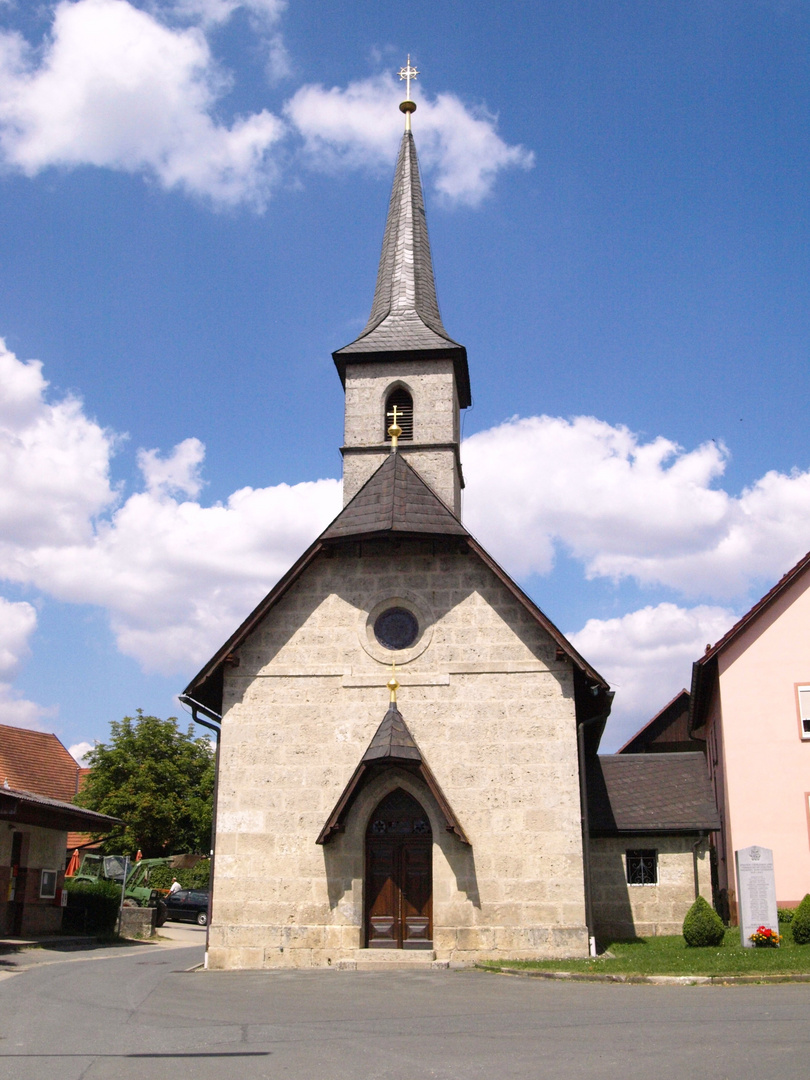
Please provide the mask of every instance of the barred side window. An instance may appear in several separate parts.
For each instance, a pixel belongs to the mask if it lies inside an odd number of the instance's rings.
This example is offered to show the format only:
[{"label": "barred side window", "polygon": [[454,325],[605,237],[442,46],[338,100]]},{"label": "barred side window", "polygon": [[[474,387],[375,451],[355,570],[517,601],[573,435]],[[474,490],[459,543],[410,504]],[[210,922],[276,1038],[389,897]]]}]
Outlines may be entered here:
[{"label": "barred side window", "polygon": [[801,738],[804,740],[810,740],[810,686],[806,685],[799,685],[797,688],[800,718],[800,725]]},{"label": "barred side window", "polygon": [[384,425],[384,440],[389,443],[391,439],[387,429],[393,424],[393,410],[396,405],[397,412],[397,422],[402,431],[399,441],[413,441],[413,401],[411,396],[405,388],[400,387],[393,390],[387,397],[385,408]]},{"label": "barred side window", "polygon": [[657,851],[653,849],[626,850],[626,871],[627,883],[631,885],[654,885],[658,883],[657,860]]}]

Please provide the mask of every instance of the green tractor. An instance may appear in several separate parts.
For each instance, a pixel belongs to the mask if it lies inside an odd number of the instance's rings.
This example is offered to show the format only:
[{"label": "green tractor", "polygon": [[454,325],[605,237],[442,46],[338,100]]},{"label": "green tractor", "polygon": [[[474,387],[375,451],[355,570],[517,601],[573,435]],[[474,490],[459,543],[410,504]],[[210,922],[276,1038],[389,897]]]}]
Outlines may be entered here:
[{"label": "green tractor", "polygon": [[124,906],[156,907],[159,899],[167,890],[153,888],[150,882],[150,875],[153,869],[167,867],[173,870],[193,868],[202,856],[185,854],[132,861],[120,855],[102,855],[88,852],[84,856],[78,871],[71,880],[93,883],[102,880],[112,881],[121,886],[124,880],[125,865],[127,869],[127,875],[123,902]]}]

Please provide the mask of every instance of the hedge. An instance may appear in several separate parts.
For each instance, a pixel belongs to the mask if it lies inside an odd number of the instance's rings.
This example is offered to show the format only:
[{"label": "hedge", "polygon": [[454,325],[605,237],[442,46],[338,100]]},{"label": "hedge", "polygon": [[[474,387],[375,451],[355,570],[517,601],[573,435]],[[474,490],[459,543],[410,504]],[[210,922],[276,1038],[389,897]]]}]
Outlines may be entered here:
[{"label": "hedge", "polygon": [[70,932],[101,934],[110,934],[115,933],[121,899],[121,886],[109,881],[89,882],[74,882],[69,878],[63,883],[68,896],[63,922],[63,930]]}]

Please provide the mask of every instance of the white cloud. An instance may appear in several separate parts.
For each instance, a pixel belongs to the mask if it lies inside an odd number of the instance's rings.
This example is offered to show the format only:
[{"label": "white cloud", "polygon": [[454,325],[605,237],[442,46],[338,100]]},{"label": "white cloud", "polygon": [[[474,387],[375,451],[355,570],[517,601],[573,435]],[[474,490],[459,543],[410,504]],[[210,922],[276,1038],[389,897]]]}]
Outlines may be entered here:
[{"label": "white cloud", "polygon": [[67,749],[81,767],[87,766],[86,757],[89,752],[94,749],[95,744],[85,741],[72,745]]},{"label": "white cloud", "polygon": [[[12,679],[30,652],[29,640],[37,626],[37,614],[32,605],[26,602],[12,602],[0,595],[0,675]],[[36,729],[41,727],[44,720],[55,717],[57,710],[52,707],[46,708],[23,697],[9,681],[0,681],[0,724]]]},{"label": "white cloud", "polygon": [[22,363],[0,341],[0,561],[13,560],[18,549],[38,544],[74,542],[91,537],[91,520],[116,499],[109,480],[109,460],[114,438],[83,414],[80,402],[70,397],[50,405],[43,396],[47,386],[39,362]]},{"label": "white cloud", "polygon": [[[402,132],[402,118],[397,106],[404,96],[403,86],[391,75],[382,74],[375,77],[350,83],[346,88],[307,85],[298,90],[285,107],[285,113],[303,137],[310,166],[333,171],[340,168],[389,167]],[[475,206],[488,194],[499,171],[516,166],[527,168],[533,163],[533,155],[521,146],[508,146],[496,132],[496,118],[482,108],[470,110],[455,95],[444,93],[432,99],[418,95],[418,141],[421,166],[432,178],[435,189],[449,200]]]},{"label": "white cloud", "polygon": [[200,470],[205,454],[205,447],[197,438],[189,438],[177,445],[168,457],[161,458],[158,450],[139,450],[137,456],[138,464],[144,477],[147,489],[150,493],[157,494],[162,492],[183,494],[193,497],[199,494],[202,487]]},{"label": "white cloud", "polygon": [[517,575],[550,571],[557,543],[583,562],[589,577],[632,578],[642,583],[669,586],[688,596],[727,599],[746,594],[754,581],[775,581],[807,550],[810,531],[810,472],[769,473],[736,497],[716,486],[724,471],[728,451],[710,441],[689,452],[662,436],[646,442],[623,426],[615,427],[591,417],[578,417],[568,420],[543,416],[513,420],[467,439],[462,452],[466,476],[465,519],[472,531]]},{"label": "white cloud", "polygon": [[689,609],[670,603],[661,603],[606,620],[590,619],[579,632],[567,635],[576,648],[607,679],[616,694],[603,749],[615,750],[656,714],[683,688],[690,689],[692,663],[702,655],[707,643],[713,644],[735,623],[737,616],[727,608],[702,605]]},{"label": "white cloud", "polygon": [[[87,165],[144,175],[168,190],[178,189],[221,205],[248,204],[263,210],[284,169],[302,161],[317,169],[389,168],[403,122],[397,106],[403,91],[392,75],[382,75],[330,90],[311,85],[302,87],[284,107],[285,120],[265,109],[224,122],[219,114],[234,78],[214,59],[207,35],[240,10],[245,11],[265,53],[269,81],[288,77],[293,69],[278,24],[286,4],[278,0],[181,0],[144,9],[124,0],[63,0],[55,5],[50,34],[36,46],[15,31],[0,31],[0,154],[6,167],[33,176],[50,167],[73,168]],[[520,146],[508,146],[496,132],[496,119],[482,107],[472,109],[447,93],[419,101],[419,140],[421,160],[437,191],[451,201],[475,205],[488,193],[502,168],[531,166],[532,154]],[[291,153],[296,137],[303,139],[303,160]]]},{"label": "white cloud", "polygon": [[[245,488],[233,493],[225,504],[206,507],[193,500],[200,492],[204,445],[195,438],[186,439],[163,458],[155,449],[138,453],[145,489],[118,503],[109,482],[109,464],[116,440],[84,415],[78,400],[49,403],[39,365],[21,361],[0,345],[0,477],[0,578],[34,586],[61,600],[98,605],[107,610],[121,651],[138,659],[146,669],[168,672],[187,671],[217,647],[337,512],[340,505],[340,482],[329,480],[259,489]],[[30,605],[16,606],[7,622],[11,643],[21,639],[11,631],[34,614]],[[9,387],[9,407],[4,407],[4,388]]]},{"label": "white cloud", "polygon": [[22,659],[29,654],[29,639],[37,624],[37,615],[33,606],[26,602],[11,602],[0,595],[0,675],[10,676],[16,672]]},{"label": "white cloud", "polygon": [[276,23],[287,6],[286,0],[175,0],[169,10],[182,18],[198,21],[205,25],[217,25],[227,22],[238,9],[247,10],[260,25],[271,26]]},{"label": "white cloud", "polygon": [[[205,507],[200,500],[204,445],[190,437],[164,455],[154,448],[137,452],[144,485],[133,493],[115,492],[110,482],[110,460],[118,440],[85,415],[79,400],[50,401],[39,363],[21,361],[0,344],[0,578],[35,587],[62,601],[95,604],[107,611],[120,649],[150,671],[187,672],[218,647],[340,508],[340,482],[335,480],[237,490],[223,503]],[[719,488],[727,453],[711,443],[688,452],[662,437],[646,442],[627,430],[587,417],[570,420],[544,417],[512,421],[469,438],[462,449],[468,486],[465,517],[473,530],[514,575],[549,571],[557,545],[563,545],[594,575],[632,576],[708,597],[742,596],[761,576],[769,586],[803,553],[810,511],[810,475],[769,473],[737,497]],[[687,679],[691,662],[734,621],[729,609],[706,606],[685,610],[665,603],[615,620],[589,622],[574,638],[582,653],[618,687],[617,711],[645,720]],[[0,634],[0,676],[10,678],[36,622],[33,607],[5,604],[6,640]],[[6,686],[0,700],[24,711]]]},{"label": "white cloud", "polygon": [[245,201],[263,206],[275,175],[268,151],[284,134],[284,123],[266,110],[234,120],[230,127],[214,121],[211,110],[229,83],[214,61],[203,33],[199,28],[173,29],[123,0],[64,0],[56,6],[51,36],[41,55],[16,34],[0,34],[0,144],[6,163],[31,176],[50,166],[92,165],[151,175],[167,188],[180,188],[228,205]]}]

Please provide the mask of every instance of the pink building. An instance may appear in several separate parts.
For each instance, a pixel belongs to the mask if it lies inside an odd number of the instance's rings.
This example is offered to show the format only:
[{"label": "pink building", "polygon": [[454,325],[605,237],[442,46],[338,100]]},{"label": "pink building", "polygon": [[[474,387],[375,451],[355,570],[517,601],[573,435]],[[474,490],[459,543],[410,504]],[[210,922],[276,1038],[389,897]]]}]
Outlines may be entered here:
[{"label": "pink building", "polygon": [[736,922],[736,884],[734,876],[734,851],[755,844],[773,849],[778,906],[795,906],[810,889],[810,557],[809,553],[693,666],[690,734],[706,741],[709,771],[722,821],[721,831],[716,834],[717,878],[720,899],[727,895],[730,918]]}]

